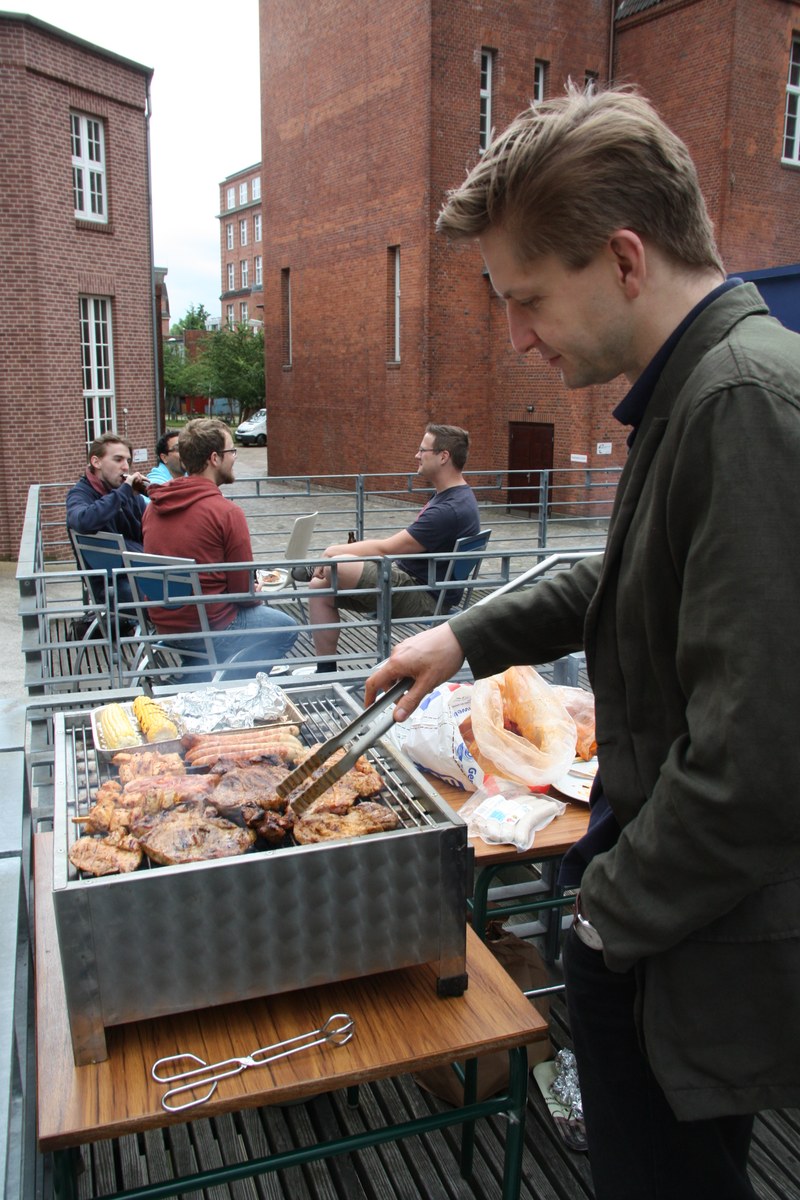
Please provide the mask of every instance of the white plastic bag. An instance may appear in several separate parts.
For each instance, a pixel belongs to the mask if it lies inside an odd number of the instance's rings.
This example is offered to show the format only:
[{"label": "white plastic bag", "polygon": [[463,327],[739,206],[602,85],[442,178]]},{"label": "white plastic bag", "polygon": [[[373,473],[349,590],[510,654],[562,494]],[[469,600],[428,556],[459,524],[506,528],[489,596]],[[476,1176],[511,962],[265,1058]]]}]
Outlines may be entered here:
[{"label": "white plastic bag", "polygon": [[502,673],[477,681],[473,687],[470,719],[462,723],[461,732],[470,753],[486,774],[492,774],[529,786],[546,786],[565,774],[574,760],[576,747],[576,725],[553,688],[530,666],[516,666]]},{"label": "white plastic bag", "polygon": [[532,793],[520,785],[504,779],[488,776],[481,787],[460,808],[459,815],[467,824],[469,837],[479,837],[490,844],[512,844],[520,851],[527,851],[533,846],[536,833],[565,811],[566,803],[549,797]]},{"label": "white plastic bag", "polygon": [[394,724],[388,735],[397,747],[419,768],[428,771],[449,784],[472,791],[483,782],[484,773],[471,754],[458,727],[469,714],[473,688],[471,684],[446,683],[430,692],[406,721]]}]

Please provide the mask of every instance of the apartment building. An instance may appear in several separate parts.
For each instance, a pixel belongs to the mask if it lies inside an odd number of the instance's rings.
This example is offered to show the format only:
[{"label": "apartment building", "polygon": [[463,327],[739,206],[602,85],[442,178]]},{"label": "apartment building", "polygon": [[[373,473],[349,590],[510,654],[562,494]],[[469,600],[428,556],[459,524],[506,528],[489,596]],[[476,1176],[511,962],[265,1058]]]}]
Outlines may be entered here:
[{"label": "apartment building", "polygon": [[476,246],[446,244],[433,230],[446,191],[461,182],[494,129],[503,129],[529,102],[559,94],[565,81],[637,83],[686,141],[695,156],[728,269],[758,273],[796,264],[800,258],[797,122],[800,4],[791,0],[540,0],[486,0],[478,6],[457,0],[374,0],[369,6],[329,3],[322,21],[308,0],[287,0],[283,5],[261,5],[262,153],[264,172],[264,302],[271,471],[378,471],[413,463],[420,430],[428,420],[462,423],[474,435],[470,466],[489,469],[594,468],[624,463],[626,431],[609,414],[625,388],[619,383],[571,393],[545,364],[517,356],[509,344],[503,303],[494,296]]},{"label": "apartment building", "polygon": [[220,210],[221,314],[223,326],[232,326],[253,321],[263,321],[263,244],[261,190],[261,164],[257,163],[228,177],[220,183]]},{"label": "apartment building", "polygon": [[3,369],[0,373],[0,437],[9,451],[7,467],[0,476],[0,557],[16,556],[23,521],[28,483],[75,480],[85,468],[87,444],[106,429],[118,429],[146,454],[153,445],[156,423],[155,313],[149,201],[148,117],[151,70],[28,16],[2,13],[0,17],[0,113],[4,132],[0,179],[0,276],[4,305]]}]

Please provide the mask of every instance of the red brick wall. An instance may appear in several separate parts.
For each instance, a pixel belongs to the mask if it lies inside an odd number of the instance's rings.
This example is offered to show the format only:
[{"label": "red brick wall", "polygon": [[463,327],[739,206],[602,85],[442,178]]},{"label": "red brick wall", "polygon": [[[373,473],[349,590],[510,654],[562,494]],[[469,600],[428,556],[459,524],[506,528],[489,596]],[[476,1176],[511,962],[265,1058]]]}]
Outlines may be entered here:
[{"label": "red brick wall", "polygon": [[[117,427],[138,447],[146,447],[152,457],[155,434],[155,377],[145,104],[148,73],[21,19],[0,19],[0,104],[4,133],[0,196],[0,276],[4,306],[3,370],[0,374],[0,435],[5,446],[14,448],[7,469],[0,474],[0,557],[16,557],[29,484],[77,479],[86,465],[78,307],[79,294],[111,296]],[[102,228],[76,223],[73,206],[69,114],[71,108],[100,117],[104,120],[110,223]]]},{"label": "red brick wall", "polygon": [[800,168],[781,165],[786,83],[792,35],[800,29],[800,3],[769,0],[671,0],[619,24],[617,38],[617,80],[637,80],[666,120],[686,142],[695,161],[727,269],[754,270],[796,262],[800,259],[800,227],[797,216],[800,193]]},{"label": "red brick wall", "polygon": [[[530,101],[535,58],[548,62],[548,95],[558,94],[567,76],[582,82],[588,70],[605,82],[608,75],[610,0],[485,0],[480,5],[446,0],[376,0],[358,7],[329,0],[261,0],[262,131],[267,399],[270,415],[270,468],[273,473],[378,471],[412,466],[419,433],[426,420],[459,422],[474,435],[470,466],[501,469],[508,463],[509,422],[523,419],[555,425],[554,466],[569,468],[572,454],[586,455],[589,468],[623,464],[626,433],[609,415],[625,383],[571,393],[534,355],[523,359],[509,345],[502,304],[494,299],[475,246],[448,246],[432,229],[447,190],[460,182],[478,154],[480,48],[494,49],[493,124],[499,131]],[[639,83],[694,151],[728,266],[753,269],[800,259],[796,213],[798,171],[779,165],[783,99],[791,24],[800,25],[800,4],[771,0],[664,0],[652,9],[617,25],[615,78]],[[386,253],[398,243],[402,261],[402,362],[386,364]],[[281,336],[281,270],[291,271],[294,365],[284,369]],[[597,442],[612,442],[612,456],[596,455]]]}]

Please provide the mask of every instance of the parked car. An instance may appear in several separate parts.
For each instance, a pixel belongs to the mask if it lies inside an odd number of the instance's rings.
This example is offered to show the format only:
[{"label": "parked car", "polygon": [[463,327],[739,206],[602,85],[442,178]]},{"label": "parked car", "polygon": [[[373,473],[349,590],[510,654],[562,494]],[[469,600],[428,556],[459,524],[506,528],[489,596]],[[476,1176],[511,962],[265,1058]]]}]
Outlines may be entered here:
[{"label": "parked car", "polygon": [[236,441],[243,445],[250,445],[267,446],[267,419],[266,408],[262,408],[251,417],[240,424],[236,430],[235,435]]}]

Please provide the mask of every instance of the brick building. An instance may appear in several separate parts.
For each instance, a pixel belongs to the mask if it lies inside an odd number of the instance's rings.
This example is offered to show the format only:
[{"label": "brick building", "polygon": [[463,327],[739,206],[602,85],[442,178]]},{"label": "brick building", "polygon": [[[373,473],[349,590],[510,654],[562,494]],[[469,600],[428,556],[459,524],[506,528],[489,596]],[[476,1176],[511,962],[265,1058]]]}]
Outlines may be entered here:
[{"label": "brick building", "polygon": [[275,474],[411,468],[421,426],[430,419],[463,423],[473,434],[472,468],[538,465],[601,467],[624,462],[626,432],[608,414],[625,389],[621,383],[572,394],[535,355],[523,360],[509,345],[503,304],[493,295],[476,246],[446,244],[432,229],[447,189],[461,182],[491,128],[502,129],[531,100],[559,94],[565,80],[636,82],[686,141],[696,158],[725,260],[731,270],[770,268],[800,260],[800,232],[796,219],[800,174],[783,147],[787,82],[800,6],[795,0],[522,0],[374,0],[368,5],[261,2],[262,156],[264,167],[264,300],[271,469]]},{"label": "brick building", "polygon": [[220,185],[220,212],[221,310],[222,325],[233,326],[237,324],[263,320],[263,254],[261,188],[261,164],[257,163],[228,177]]},{"label": "brick building", "polygon": [[0,13],[0,111],[4,133],[0,191],[0,276],[4,303],[3,368],[0,372],[0,438],[10,452],[0,480],[0,557],[16,556],[29,483],[73,480],[85,469],[87,443],[102,430],[117,427],[138,447],[153,449],[156,416],[154,302],[149,201],[148,123],[150,70],[27,16]]}]

